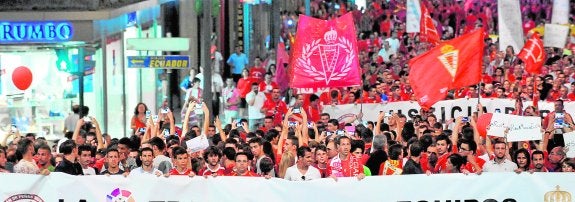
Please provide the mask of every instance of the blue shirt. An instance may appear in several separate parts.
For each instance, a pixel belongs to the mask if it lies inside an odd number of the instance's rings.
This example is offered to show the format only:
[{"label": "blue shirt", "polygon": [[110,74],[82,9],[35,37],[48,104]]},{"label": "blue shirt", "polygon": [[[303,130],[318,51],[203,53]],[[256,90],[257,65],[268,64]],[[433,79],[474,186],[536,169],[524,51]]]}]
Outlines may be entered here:
[{"label": "blue shirt", "polygon": [[239,56],[237,53],[233,53],[227,61],[228,64],[233,64],[233,67],[232,74],[241,74],[242,71],[246,66],[249,62],[247,57],[246,55],[242,53]]}]

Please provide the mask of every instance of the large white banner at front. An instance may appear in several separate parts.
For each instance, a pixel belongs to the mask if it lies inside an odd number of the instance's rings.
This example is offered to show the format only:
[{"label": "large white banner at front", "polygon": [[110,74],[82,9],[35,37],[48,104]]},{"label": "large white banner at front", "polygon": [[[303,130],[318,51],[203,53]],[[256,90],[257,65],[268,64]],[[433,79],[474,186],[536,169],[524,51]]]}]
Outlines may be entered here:
[{"label": "large white banner at front", "polygon": [[570,22],[568,21],[569,17],[569,8],[570,10],[569,0],[553,0],[552,14],[552,18],[551,20],[552,24],[562,24],[566,25]]},{"label": "large white banner at front", "polygon": [[525,173],[518,174],[510,172],[508,173],[484,173],[480,175],[448,174],[426,175],[372,176],[359,181],[355,178],[341,178],[336,181],[330,178],[301,182],[293,182],[275,178],[269,180],[262,177],[219,177],[213,178],[174,176],[168,178],[151,176],[128,177],[114,176],[75,176],[59,173],[53,173],[47,176],[16,174],[0,174],[0,201],[14,202],[43,201],[49,202],[66,201],[110,202],[117,201],[135,202],[148,201],[270,201],[278,202],[357,201],[409,202],[424,201],[483,201],[516,202],[534,201],[547,202],[569,202],[572,198],[565,198],[569,193],[572,197],[575,192],[574,178],[572,173]]},{"label": "large white banner at front", "polygon": [[[405,101],[393,102],[385,104],[345,104],[347,105],[324,106],[323,112],[330,114],[331,118],[337,119],[341,121],[351,120],[352,116],[359,114],[359,112],[363,112],[363,120],[375,122],[380,112],[389,112],[403,114],[410,120],[412,116],[419,115],[420,107],[417,102]],[[476,110],[478,102],[476,98],[471,99],[461,98],[462,99],[440,101],[433,105],[434,113],[439,121],[452,119],[460,116],[465,117],[471,116]],[[515,100],[511,99],[486,99],[482,98],[480,101],[487,113],[493,113],[497,111],[502,113],[509,114],[515,110]],[[541,116],[544,117],[550,112],[554,110],[554,102],[539,101],[538,105]],[[564,102],[564,108],[570,114],[575,115],[575,102]],[[532,105],[532,101],[526,101],[522,104],[524,108]]]},{"label": "large white banner at front", "polygon": [[497,0],[498,10],[498,14],[499,46],[499,50],[504,51],[508,46],[512,46],[517,54],[524,45],[523,36],[522,22],[520,8],[520,1],[508,0]]},{"label": "large white banner at front", "polygon": [[564,25],[550,24],[545,24],[545,35],[543,39],[544,45],[544,47],[549,47],[564,48],[566,44],[567,40],[567,37],[569,33],[569,26]]},{"label": "large white banner at front", "polygon": [[421,9],[419,0],[407,0],[406,5],[406,10],[407,14],[406,15],[406,31],[409,33],[419,33],[420,29]]}]

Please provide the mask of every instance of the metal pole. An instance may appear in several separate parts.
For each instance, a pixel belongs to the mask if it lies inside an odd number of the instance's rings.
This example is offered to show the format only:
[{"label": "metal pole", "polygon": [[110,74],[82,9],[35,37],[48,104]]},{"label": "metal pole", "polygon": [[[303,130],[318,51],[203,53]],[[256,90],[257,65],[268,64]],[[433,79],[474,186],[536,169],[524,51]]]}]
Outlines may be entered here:
[{"label": "metal pole", "polygon": [[[273,0],[272,3],[272,12],[271,17],[272,19],[270,20],[271,24],[271,28],[270,47],[271,48],[275,49],[276,48],[279,41],[280,33],[280,13],[280,6],[281,0]],[[276,66],[279,67],[279,66],[280,65]]]},{"label": "metal pole", "polygon": [[[213,110],[212,103],[212,93],[211,89],[212,79],[212,75],[211,70],[212,72],[211,55],[210,49],[211,41],[211,34],[213,29],[212,24],[212,15],[211,11],[212,7],[211,0],[210,3],[204,3],[203,8],[203,13],[201,25],[202,25],[202,30],[201,55],[203,68],[202,72],[203,76],[204,87],[202,97],[203,97],[203,101],[207,106],[211,114]],[[208,114],[204,114],[205,117]]]},{"label": "metal pole", "polygon": [[78,48],[77,65],[77,74],[79,81],[79,98],[80,108],[79,112],[80,118],[81,118],[88,115],[83,113],[84,103],[84,47],[80,47]]}]

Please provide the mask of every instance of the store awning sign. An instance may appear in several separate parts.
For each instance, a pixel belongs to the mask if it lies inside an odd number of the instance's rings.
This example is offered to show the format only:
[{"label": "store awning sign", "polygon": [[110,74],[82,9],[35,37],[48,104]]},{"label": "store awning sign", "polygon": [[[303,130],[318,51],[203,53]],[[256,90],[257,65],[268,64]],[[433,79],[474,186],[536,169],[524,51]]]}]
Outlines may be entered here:
[{"label": "store awning sign", "polygon": [[128,56],[127,63],[128,61],[128,68],[145,68],[166,69],[184,69],[189,68],[190,62],[190,55],[169,55],[167,56]]},{"label": "store awning sign", "polygon": [[68,41],[72,39],[74,32],[72,23],[66,22],[0,22],[0,43],[28,43],[32,42],[39,43],[62,42]]}]

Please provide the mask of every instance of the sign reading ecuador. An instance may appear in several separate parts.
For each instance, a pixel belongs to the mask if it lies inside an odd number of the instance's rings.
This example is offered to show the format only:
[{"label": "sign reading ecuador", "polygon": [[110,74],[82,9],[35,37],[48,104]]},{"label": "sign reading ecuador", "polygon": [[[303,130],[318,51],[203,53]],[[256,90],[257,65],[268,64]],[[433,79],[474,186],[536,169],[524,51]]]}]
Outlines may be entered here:
[{"label": "sign reading ecuador", "polygon": [[187,55],[170,55],[166,56],[128,56],[128,68],[149,68],[170,69],[184,69],[189,68],[190,61],[190,57]]}]

